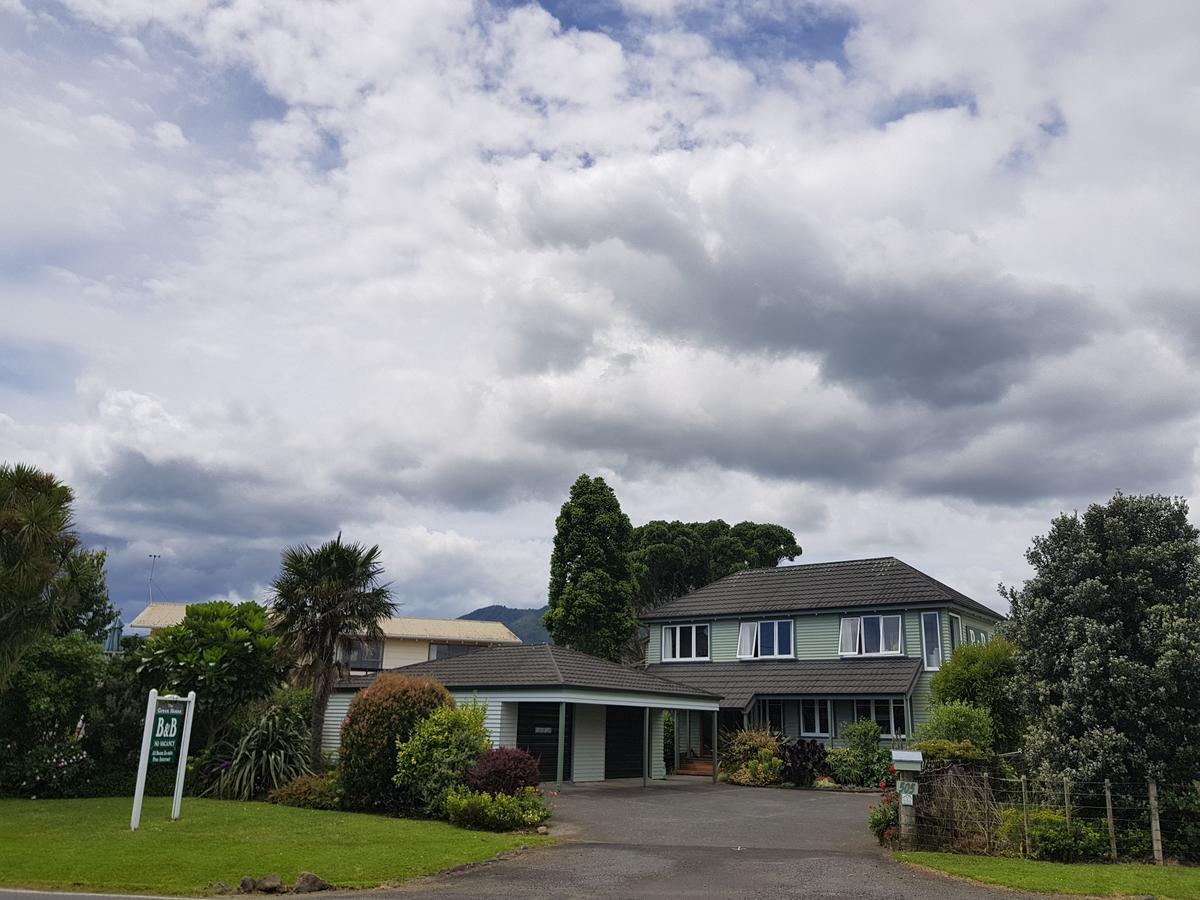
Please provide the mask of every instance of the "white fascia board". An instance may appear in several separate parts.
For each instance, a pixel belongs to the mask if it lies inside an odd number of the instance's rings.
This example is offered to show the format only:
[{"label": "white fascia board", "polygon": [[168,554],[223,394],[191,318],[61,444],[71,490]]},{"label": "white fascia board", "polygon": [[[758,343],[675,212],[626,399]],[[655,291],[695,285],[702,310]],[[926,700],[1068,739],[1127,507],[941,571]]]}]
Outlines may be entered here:
[{"label": "white fascia board", "polygon": [[719,700],[648,693],[631,693],[568,688],[558,690],[543,688],[491,688],[475,690],[453,689],[450,693],[468,703],[473,696],[482,703],[501,702],[565,702],[585,704],[707,711],[718,711]]}]

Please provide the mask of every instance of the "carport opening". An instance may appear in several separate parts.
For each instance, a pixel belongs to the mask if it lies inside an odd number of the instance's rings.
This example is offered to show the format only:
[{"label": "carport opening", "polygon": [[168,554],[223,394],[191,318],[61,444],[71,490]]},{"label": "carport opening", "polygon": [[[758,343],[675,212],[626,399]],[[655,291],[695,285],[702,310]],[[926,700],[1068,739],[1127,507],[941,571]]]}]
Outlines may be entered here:
[{"label": "carport opening", "polygon": [[[559,703],[543,703],[523,702],[518,704],[517,727],[517,746],[529,753],[538,760],[539,772],[544,782],[553,782],[557,780],[559,711]],[[572,749],[574,714],[574,704],[567,703],[566,708],[566,717],[564,761],[564,779],[569,781],[572,777]]]}]

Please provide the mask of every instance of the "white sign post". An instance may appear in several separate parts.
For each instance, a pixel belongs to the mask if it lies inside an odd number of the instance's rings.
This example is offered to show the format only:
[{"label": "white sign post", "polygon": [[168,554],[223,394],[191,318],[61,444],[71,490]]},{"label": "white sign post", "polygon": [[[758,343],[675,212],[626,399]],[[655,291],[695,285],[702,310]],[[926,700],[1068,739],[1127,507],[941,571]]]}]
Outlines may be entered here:
[{"label": "white sign post", "polygon": [[[148,698],[131,821],[131,830],[137,830],[140,822],[148,766],[152,763],[177,763],[171,818],[174,822],[179,818],[196,696],[194,690],[185,697],[170,695],[159,698],[157,690],[151,689]],[[159,702],[168,705],[159,710]]]}]

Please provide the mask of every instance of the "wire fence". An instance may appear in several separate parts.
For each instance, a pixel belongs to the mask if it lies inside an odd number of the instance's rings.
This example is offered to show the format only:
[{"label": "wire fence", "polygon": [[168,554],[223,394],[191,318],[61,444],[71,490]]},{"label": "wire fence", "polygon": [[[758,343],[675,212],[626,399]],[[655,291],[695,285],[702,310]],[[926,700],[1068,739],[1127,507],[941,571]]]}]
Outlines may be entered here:
[{"label": "wire fence", "polygon": [[1104,860],[1200,862],[1200,781],[1184,785],[1159,785],[1153,781],[1076,781],[1066,778],[1003,778],[984,770],[958,764],[929,764],[917,777],[918,790],[909,809],[901,808],[901,842],[910,847],[1065,861]]}]

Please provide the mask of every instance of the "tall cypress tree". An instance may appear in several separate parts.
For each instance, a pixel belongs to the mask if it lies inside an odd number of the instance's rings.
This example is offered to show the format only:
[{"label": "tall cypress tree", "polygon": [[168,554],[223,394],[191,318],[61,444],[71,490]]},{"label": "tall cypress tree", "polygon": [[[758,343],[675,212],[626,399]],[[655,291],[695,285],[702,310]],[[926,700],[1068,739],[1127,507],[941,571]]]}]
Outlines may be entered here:
[{"label": "tall cypress tree", "polygon": [[616,495],[601,477],[592,478],[582,473],[573,485],[556,521],[556,532],[551,560],[548,607],[542,621],[555,642],[603,658],[618,661],[625,646],[638,627],[633,601],[635,588],[629,560],[633,531],[629,518],[622,512]]}]

